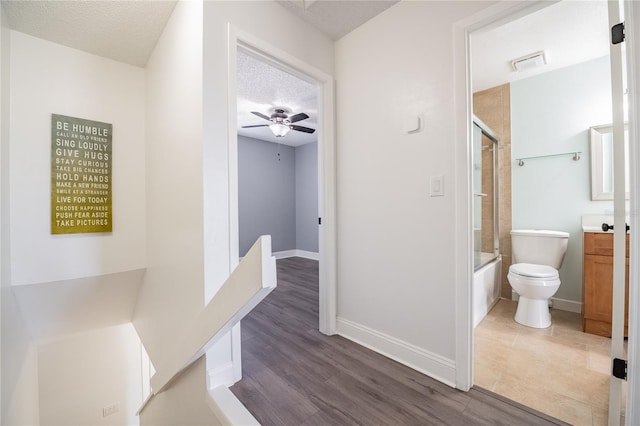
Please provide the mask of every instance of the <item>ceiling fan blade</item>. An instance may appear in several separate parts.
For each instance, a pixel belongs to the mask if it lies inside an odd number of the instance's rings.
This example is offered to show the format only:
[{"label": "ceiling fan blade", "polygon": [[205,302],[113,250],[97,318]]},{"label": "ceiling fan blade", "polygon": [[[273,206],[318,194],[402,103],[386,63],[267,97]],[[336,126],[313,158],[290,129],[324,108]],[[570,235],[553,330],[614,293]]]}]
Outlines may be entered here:
[{"label": "ceiling fan blade", "polygon": [[262,124],[260,125],[252,125],[242,126],[242,128],[248,128],[263,127],[267,127],[270,125],[266,124]]},{"label": "ceiling fan blade", "polygon": [[295,125],[291,125],[290,127],[294,130],[303,132],[308,133],[314,133],[316,129],[312,129],[307,127]]},{"label": "ceiling fan blade", "polygon": [[251,113],[266,120],[271,120],[270,117],[263,114],[259,112],[253,111]]},{"label": "ceiling fan blade", "polygon": [[299,113],[289,117],[288,118],[291,124],[308,118],[310,117],[305,113]]}]

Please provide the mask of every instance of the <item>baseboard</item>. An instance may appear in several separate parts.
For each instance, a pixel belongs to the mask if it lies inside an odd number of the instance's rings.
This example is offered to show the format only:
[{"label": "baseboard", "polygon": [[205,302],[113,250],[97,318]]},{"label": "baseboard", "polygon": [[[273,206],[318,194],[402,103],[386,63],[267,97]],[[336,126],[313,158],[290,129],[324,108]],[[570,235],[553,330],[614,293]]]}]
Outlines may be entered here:
[{"label": "baseboard", "polygon": [[576,313],[582,313],[582,303],[580,302],[557,298],[551,298],[553,308],[556,309]]},{"label": "baseboard", "polygon": [[296,249],[292,249],[294,250],[290,250],[275,252],[272,255],[276,257],[276,259],[280,259],[292,257],[300,257],[312,260],[319,260],[319,253],[315,252],[308,251]]},{"label": "baseboard", "polygon": [[390,336],[367,327],[342,318],[337,318],[337,334],[342,336],[372,350],[446,384],[455,388],[455,362],[451,360]]},{"label": "baseboard", "polygon": [[208,391],[206,401],[209,407],[220,421],[224,425],[258,425],[260,424],[246,408],[226,386],[220,386]]},{"label": "baseboard", "polygon": [[234,372],[234,366],[232,362],[228,362],[216,367],[216,368],[207,369],[207,385],[208,389],[212,389],[216,388],[220,386],[230,386],[236,382]]},{"label": "baseboard", "polygon": [[[566,311],[576,313],[582,313],[582,303],[574,301],[558,298],[551,297],[550,304],[554,309]],[[512,298],[511,300],[515,301],[519,301],[519,296],[516,292],[512,290]]]}]

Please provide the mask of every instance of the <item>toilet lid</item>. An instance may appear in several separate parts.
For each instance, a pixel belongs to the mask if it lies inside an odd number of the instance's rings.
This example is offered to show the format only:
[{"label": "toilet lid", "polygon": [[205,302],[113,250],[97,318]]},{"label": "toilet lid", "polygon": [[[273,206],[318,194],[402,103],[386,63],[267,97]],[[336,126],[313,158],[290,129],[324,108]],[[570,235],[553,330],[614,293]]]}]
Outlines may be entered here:
[{"label": "toilet lid", "polygon": [[546,265],[542,265],[525,263],[518,263],[510,266],[510,272],[520,275],[535,278],[558,278],[558,271],[554,268]]}]

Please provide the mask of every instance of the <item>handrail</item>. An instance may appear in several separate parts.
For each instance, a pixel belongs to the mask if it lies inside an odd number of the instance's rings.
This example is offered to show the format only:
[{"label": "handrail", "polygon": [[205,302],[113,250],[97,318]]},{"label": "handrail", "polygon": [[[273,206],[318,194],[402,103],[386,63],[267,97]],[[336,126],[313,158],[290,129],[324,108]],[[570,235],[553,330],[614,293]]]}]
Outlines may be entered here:
[{"label": "handrail", "polygon": [[171,355],[156,366],[156,372],[151,379],[151,394],[137,412],[141,413],[154,396],[166,390],[179,375],[201,356],[272,291],[276,286],[276,264],[271,252],[271,236],[261,236],[256,242],[222,286],[190,326],[186,330],[175,346],[176,350]]}]

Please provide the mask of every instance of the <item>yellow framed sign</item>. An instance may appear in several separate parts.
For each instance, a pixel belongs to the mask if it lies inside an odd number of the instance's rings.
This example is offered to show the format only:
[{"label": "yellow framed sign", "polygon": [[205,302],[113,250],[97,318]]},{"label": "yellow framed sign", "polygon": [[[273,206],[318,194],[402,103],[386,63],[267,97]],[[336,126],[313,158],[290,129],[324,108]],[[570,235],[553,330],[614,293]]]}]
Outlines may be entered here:
[{"label": "yellow framed sign", "polygon": [[51,234],[96,233],[112,232],[112,124],[55,114],[52,114],[51,141]]}]

